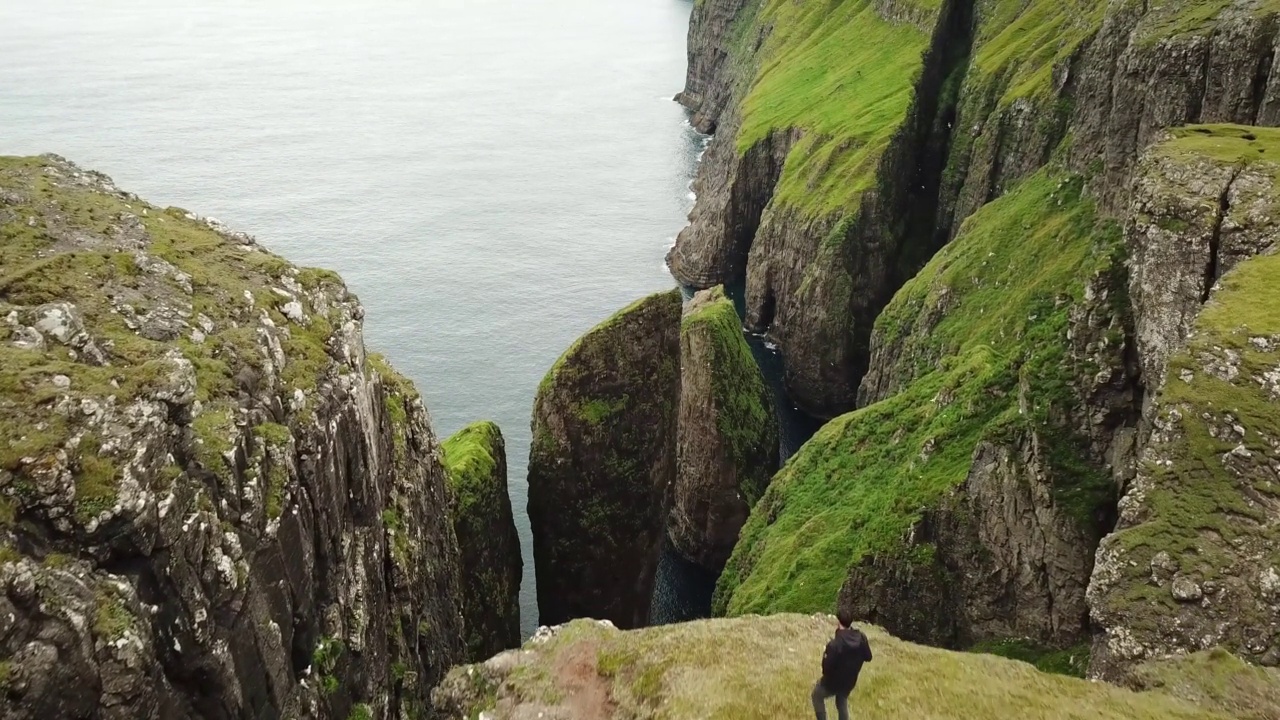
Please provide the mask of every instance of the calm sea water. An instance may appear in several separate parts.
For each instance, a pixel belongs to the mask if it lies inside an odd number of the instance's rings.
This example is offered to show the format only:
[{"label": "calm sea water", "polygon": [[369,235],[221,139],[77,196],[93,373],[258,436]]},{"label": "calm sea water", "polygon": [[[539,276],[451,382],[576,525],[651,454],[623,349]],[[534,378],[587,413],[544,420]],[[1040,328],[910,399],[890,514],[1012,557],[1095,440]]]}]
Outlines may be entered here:
[{"label": "calm sea water", "polygon": [[527,560],[522,595],[523,627],[531,632],[537,620],[525,487],[531,401],[543,373],[577,336],[635,297],[674,286],[662,259],[692,203],[688,186],[702,142],[671,98],[682,87],[690,0],[45,0],[39,3],[0,2],[0,154],[60,153],[156,203],[178,205],[222,220],[296,262],[339,270],[367,307],[366,341],[418,383],[442,438],[477,418],[495,419],[507,437],[511,492]]}]

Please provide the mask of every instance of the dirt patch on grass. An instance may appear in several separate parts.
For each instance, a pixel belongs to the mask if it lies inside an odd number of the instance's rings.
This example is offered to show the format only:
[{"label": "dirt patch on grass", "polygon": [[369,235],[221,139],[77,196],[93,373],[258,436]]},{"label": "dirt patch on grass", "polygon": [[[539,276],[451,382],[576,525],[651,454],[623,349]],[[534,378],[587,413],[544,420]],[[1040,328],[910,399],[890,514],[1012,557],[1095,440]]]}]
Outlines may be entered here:
[{"label": "dirt patch on grass", "polygon": [[597,660],[598,642],[584,641],[572,645],[556,659],[552,670],[556,686],[562,689],[564,698],[561,704],[574,720],[603,720],[613,717],[617,707],[612,698],[610,682],[599,675]]}]

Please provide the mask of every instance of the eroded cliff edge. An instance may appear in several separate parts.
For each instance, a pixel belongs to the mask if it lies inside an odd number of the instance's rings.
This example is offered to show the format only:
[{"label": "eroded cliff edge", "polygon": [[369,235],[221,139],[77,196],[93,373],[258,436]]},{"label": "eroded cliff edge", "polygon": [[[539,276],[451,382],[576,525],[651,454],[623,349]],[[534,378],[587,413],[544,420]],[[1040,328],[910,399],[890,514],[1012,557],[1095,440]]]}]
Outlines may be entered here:
[{"label": "eroded cliff edge", "polygon": [[448,490],[426,409],[411,384],[363,347],[360,305],[332,272],[294,267],[245,236],[179,209],[155,207],[59,157],[0,159],[0,684],[5,718],[96,717],[106,718],[426,716],[426,693],[463,654],[457,543],[447,515]]},{"label": "eroded cliff edge", "polygon": [[670,493],[676,470],[676,434],[680,387],[679,371],[681,295],[677,289],[644,298],[622,310],[584,335],[557,361],[540,386],[534,403],[529,470],[529,511],[538,579],[539,623],[551,625],[582,617],[606,619],[626,628],[647,624],[656,566],[665,540]]}]

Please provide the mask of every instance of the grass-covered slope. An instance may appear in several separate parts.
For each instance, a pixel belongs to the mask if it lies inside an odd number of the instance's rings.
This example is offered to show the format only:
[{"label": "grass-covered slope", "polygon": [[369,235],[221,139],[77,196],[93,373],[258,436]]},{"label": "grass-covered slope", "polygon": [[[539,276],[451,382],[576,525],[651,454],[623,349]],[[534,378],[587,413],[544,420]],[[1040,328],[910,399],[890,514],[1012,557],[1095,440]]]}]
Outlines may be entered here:
[{"label": "grass-covered slope", "polygon": [[771,393],[745,339],[737,311],[720,286],[697,293],[685,308],[681,322],[681,389],[677,449],[677,468],[668,533],[673,549],[713,572],[719,572],[728,558],[750,510],[777,469],[779,454],[778,424]]},{"label": "grass-covered slope", "polygon": [[753,513],[717,590],[716,611],[733,615],[757,612],[830,610],[850,566],[871,555],[899,553],[905,535],[926,508],[934,507],[967,477],[976,445],[1030,428],[1054,439],[1062,455],[1057,497],[1086,523],[1096,505],[1107,498],[1106,480],[1088,471],[1079,472],[1072,439],[1050,425],[1050,416],[1069,403],[1072,372],[1066,349],[1069,304],[1082,296],[1086,280],[1115,263],[1119,229],[1097,216],[1091,203],[1080,194],[1080,179],[1042,173],[979,212],[956,239],[898,294],[879,320],[877,331],[889,343],[905,343],[897,371],[913,378],[899,394],[829,422],[780,472]]},{"label": "grass-covered slope", "polygon": [[[855,206],[857,197],[873,186],[878,161],[906,117],[929,38],[928,33],[911,23],[887,21],[877,10],[876,0],[839,0],[798,4],[789,0],[765,0],[754,21],[757,26],[773,28],[758,60],[758,69],[742,105],[742,124],[736,141],[742,153],[773,132],[797,127],[806,135],[790,153],[776,191],[777,202],[819,214]],[[935,0],[901,0],[896,3],[931,21],[940,3]]]},{"label": "grass-covered slope", "polygon": [[[676,720],[800,720],[813,717],[808,695],[819,673],[821,652],[834,627],[833,618],[795,615],[703,621],[623,632],[588,621],[576,621],[549,638],[530,641],[522,654],[499,657],[484,666],[456,669],[436,694],[437,707],[446,708],[448,719],[474,717],[483,709],[496,720],[524,717],[621,718]],[[1231,716],[1156,693],[1140,694],[1103,684],[1041,673],[1028,664],[992,656],[956,653],[903,642],[874,627],[865,628],[876,658],[866,667],[850,700],[851,716],[871,720],[1005,720],[1012,717],[1045,720],[1155,720],[1223,719]]]},{"label": "grass-covered slope", "polygon": [[469,660],[482,659],[519,643],[520,621],[519,590],[523,572],[520,544],[508,492],[505,442],[497,425],[491,422],[476,422],[460,430],[442,443],[443,459],[452,496],[450,514],[462,554],[463,614]]}]

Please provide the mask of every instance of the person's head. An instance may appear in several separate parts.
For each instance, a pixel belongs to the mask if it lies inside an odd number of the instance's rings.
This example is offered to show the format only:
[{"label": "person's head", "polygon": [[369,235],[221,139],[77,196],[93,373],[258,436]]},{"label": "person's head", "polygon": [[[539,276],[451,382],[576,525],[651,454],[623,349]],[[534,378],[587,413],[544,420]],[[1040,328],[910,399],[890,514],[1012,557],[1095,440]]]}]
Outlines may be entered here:
[{"label": "person's head", "polygon": [[853,620],[852,612],[847,609],[839,609],[836,615],[840,627],[845,628],[851,627]]}]

